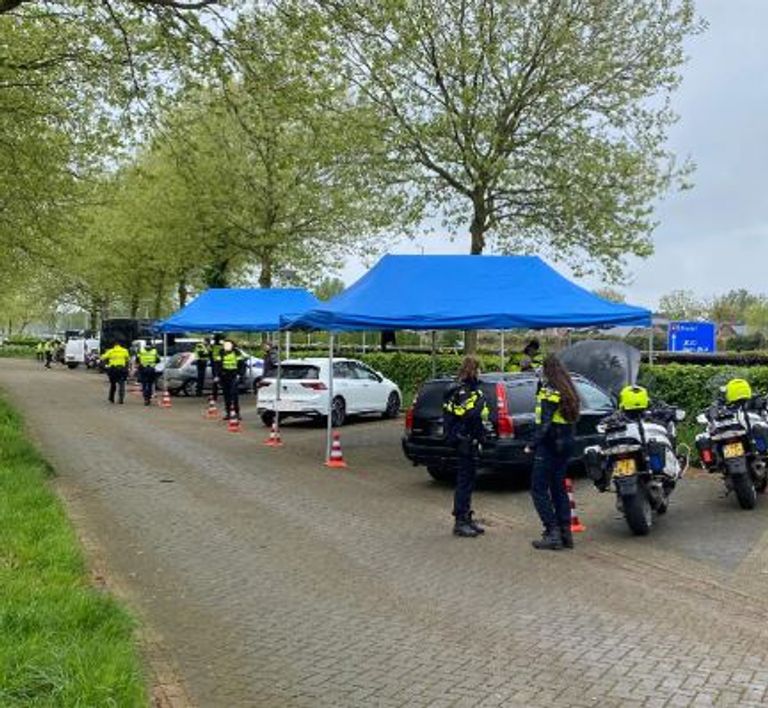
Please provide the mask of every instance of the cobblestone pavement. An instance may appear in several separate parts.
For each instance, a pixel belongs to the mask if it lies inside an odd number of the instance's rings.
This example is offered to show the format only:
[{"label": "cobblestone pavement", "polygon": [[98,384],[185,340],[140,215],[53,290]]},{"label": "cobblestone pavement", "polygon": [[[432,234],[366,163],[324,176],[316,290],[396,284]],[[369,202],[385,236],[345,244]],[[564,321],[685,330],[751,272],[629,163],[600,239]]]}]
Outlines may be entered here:
[{"label": "cobblestone pavement", "polygon": [[60,474],[58,484],[84,532],[100,542],[110,573],[125,586],[185,677],[188,690],[199,706],[644,706],[765,705],[768,701],[768,616],[764,602],[768,564],[768,498],[753,512],[741,512],[732,498],[723,499],[719,481],[694,473],[681,487],[671,510],[646,539],[632,538],[614,510],[612,495],[598,495],[585,480],[576,484],[580,513],[588,528],[573,552],[536,553],[529,546],[538,529],[527,493],[507,484],[483,481],[474,506],[490,527],[483,539],[454,539],[450,533],[450,489],[431,482],[422,468],[409,468],[399,451],[400,421],[367,421],[346,426],[341,433],[349,470],[329,471],[322,466],[323,430],[304,424],[285,425],[283,449],[264,448],[265,431],[246,404],[244,432],[236,435],[203,418],[199,399],[174,399],[173,409],[144,408],[136,395],[124,406],[108,406],[102,377],[81,371],[42,370],[29,363],[1,360],[0,385],[23,412],[31,432]]}]

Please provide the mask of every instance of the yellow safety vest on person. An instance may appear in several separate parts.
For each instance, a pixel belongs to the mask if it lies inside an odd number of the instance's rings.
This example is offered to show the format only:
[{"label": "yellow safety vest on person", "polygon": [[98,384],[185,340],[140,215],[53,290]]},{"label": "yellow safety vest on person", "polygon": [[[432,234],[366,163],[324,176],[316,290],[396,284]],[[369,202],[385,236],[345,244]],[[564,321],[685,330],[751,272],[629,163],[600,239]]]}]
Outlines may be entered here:
[{"label": "yellow safety vest on person", "polygon": [[531,356],[523,352],[521,352],[511,356],[507,370],[513,372],[534,371],[543,367],[544,357],[542,354],[536,354]]},{"label": "yellow safety vest on person", "polygon": [[126,367],[130,358],[130,353],[126,348],[118,344],[116,344],[102,355],[102,359],[108,368]]},{"label": "yellow safety vest on person", "polygon": [[138,352],[139,365],[144,368],[153,367],[160,361],[156,348],[152,347],[143,349]]},{"label": "yellow safety vest on person", "polygon": [[222,370],[231,372],[236,371],[240,368],[240,364],[244,359],[242,352],[235,350],[224,353],[221,360],[222,364]]},{"label": "yellow safety vest on person", "polygon": [[550,403],[557,406],[552,418],[552,423],[564,425],[571,425],[563,416],[559,406],[561,401],[561,394],[556,390],[543,385],[537,395],[535,411],[535,420],[537,425],[542,424],[542,410],[544,402]]}]

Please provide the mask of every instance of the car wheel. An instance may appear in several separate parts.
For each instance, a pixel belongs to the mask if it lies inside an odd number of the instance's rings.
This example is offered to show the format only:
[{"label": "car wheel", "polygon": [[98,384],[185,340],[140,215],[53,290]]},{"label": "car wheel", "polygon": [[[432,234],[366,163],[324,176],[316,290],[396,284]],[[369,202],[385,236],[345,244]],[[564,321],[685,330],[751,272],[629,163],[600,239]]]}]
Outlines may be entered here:
[{"label": "car wheel", "polygon": [[396,418],[399,413],[401,404],[400,397],[396,391],[392,391],[389,395],[383,417],[389,419]]},{"label": "car wheel", "polygon": [[343,425],[346,418],[346,408],[344,399],[340,397],[335,397],[332,402],[331,415],[331,419],[332,427],[340,427]]},{"label": "car wheel", "polygon": [[181,388],[181,391],[185,397],[190,397],[194,395],[196,387],[196,380],[191,380],[186,381]]}]

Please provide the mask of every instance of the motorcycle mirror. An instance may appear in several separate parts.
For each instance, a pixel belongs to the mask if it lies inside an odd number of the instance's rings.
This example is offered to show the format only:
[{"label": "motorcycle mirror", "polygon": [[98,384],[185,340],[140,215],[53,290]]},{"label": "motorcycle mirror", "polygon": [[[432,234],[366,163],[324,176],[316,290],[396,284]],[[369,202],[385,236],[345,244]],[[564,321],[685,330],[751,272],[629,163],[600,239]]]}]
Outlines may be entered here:
[{"label": "motorcycle mirror", "polygon": [[686,416],[686,412],[683,410],[678,408],[675,412],[675,419],[677,422],[681,422],[685,420]]},{"label": "motorcycle mirror", "polygon": [[596,427],[597,432],[600,434],[605,434],[607,428],[605,424],[599,423]]},{"label": "motorcycle mirror", "polygon": [[707,414],[701,413],[696,418],[696,422],[699,424],[704,425],[708,423],[708,419],[706,415]]}]

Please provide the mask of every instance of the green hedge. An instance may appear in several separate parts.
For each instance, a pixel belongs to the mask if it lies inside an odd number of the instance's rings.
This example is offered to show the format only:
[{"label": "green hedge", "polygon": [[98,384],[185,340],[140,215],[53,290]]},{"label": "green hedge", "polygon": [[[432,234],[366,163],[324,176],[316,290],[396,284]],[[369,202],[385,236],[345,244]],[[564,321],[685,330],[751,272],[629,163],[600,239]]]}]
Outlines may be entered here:
[{"label": "green hedge", "polygon": [[669,364],[661,366],[645,366],[641,367],[640,383],[647,386],[653,397],[678,406],[686,410],[690,418],[702,411],[712,402],[719,386],[723,385],[731,378],[738,377],[748,379],[757,393],[768,393],[768,366],[739,367],[723,366]]}]

